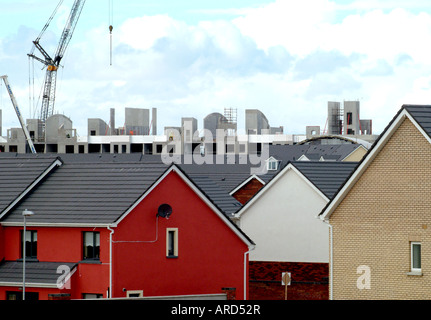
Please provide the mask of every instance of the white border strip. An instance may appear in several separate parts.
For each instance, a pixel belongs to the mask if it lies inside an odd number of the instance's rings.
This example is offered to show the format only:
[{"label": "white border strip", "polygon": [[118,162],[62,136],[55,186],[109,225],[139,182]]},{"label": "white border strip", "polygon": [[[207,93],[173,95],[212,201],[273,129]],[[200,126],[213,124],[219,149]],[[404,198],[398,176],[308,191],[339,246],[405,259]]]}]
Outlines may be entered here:
[{"label": "white border strip", "polygon": [[0,219],[4,217],[9,211],[27,195],[40,181],[44,179],[46,175],[48,175],[55,166],[61,166],[62,162],[58,159],[57,159],[32,183],[10,204],[6,208],[0,215]]},{"label": "white border strip", "polygon": [[333,212],[343,200],[350,190],[362,175],[375,158],[406,118],[408,118],[427,140],[431,144],[431,139],[428,134],[424,131],[416,121],[409,113],[405,108],[404,108],[386,131],[384,135],[380,139],[356,170],[335,197],[329,204],[327,208],[319,215],[322,220],[328,220]]}]

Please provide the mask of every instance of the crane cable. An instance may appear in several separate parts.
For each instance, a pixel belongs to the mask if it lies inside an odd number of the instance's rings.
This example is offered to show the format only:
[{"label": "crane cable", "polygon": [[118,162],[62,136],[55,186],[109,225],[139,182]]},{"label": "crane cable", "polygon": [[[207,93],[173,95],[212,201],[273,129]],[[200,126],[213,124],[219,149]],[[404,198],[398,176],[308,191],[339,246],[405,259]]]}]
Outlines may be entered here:
[{"label": "crane cable", "polygon": [[109,0],[109,22],[110,40],[110,64],[112,67],[112,60],[113,42],[112,36],[113,26],[113,0]]},{"label": "crane cable", "polygon": [[[53,19],[57,12],[61,6],[64,0],[60,0],[55,9],[49,18],[47,22],[40,33],[37,38],[34,42],[36,42],[38,43],[45,32],[49,26],[49,25]],[[34,52],[35,46],[33,46],[31,52],[32,55]]]},{"label": "crane cable", "polygon": [[[46,23],[43,28],[34,42],[30,52],[29,59],[29,106],[30,116],[32,116],[32,108],[33,110],[33,119],[36,113],[35,102],[35,96],[34,81],[35,77],[34,66],[34,58],[30,57],[30,55],[33,55],[36,47],[34,43],[38,43],[48,28],[54,17],[57,13],[61,6],[64,0],[60,0],[59,2]],[[40,100],[40,95],[39,98]]]}]

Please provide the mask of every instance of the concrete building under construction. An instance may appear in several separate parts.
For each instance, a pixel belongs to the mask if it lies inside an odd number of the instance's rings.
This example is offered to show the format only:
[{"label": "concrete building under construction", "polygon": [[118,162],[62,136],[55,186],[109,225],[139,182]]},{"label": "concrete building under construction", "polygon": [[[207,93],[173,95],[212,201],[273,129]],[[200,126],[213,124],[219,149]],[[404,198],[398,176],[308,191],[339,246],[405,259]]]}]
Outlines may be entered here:
[{"label": "concrete building under construction", "polygon": [[325,136],[331,137],[336,136],[341,136],[348,137],[352,139],[360,139],[372,143],[377,139],[377,135],[373,135],[372,124],[372,119],[360,119],[360,101],[345,101],[342,103],[334,101],[329,101],[327,108],[327,119],[325,127],[322,132],[320,126],[306,126],[306,133],[307,139],[315,138]]},{"label": "concrete building under construction", "polygon": [[[181,117],[181,125],[165,127],[162,135],[157,134],[157,109],[125,108],[125,126],[115,127],[115,109],[110,109],[110,123],[98,118],[88,118],[87,136],[79,136],[73,126],[72,120],[60,113],[47,118],[44,128],[39,119],[27,119],[27,127],[37,153],[103,153],[182,154],[196,152],[208,154],[238,154],[259,153],[263,144],[293,144],[295,139],[294,135],[283,135],[283,127],[271,128],[265,115],[258,110],[245,110],[246,122],[248,134],[237,134],[237,110],[230,108],[224,109],[224,114],[212,113],[205,117],[203,123],[203,132],[198,131],[198,120],[192,117]],[[6,137],[0,137],[0,152],[30,153],[22,128],[10,128]]]}]

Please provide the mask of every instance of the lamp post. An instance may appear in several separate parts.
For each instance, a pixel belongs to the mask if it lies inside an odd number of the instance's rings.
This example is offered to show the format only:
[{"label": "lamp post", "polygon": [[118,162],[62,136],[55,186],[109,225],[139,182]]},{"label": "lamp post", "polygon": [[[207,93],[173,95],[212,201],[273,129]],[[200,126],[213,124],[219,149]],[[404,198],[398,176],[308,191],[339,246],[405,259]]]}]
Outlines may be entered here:
[{"label": "lamp post", "polygon": [[23,300],[25,300],[25,275],[26,257],[26,218],[31,216],[35,213],[26,209],[22,212],[22,213],[24,220],[23,242]]}]

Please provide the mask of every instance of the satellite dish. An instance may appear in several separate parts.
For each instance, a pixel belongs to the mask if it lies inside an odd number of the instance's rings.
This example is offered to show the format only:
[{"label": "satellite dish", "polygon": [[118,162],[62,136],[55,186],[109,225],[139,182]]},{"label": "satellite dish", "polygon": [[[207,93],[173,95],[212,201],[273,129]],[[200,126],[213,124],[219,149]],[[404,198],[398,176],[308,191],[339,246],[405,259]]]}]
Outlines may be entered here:
[{"label": "satellite dish", "polygon": [[172,207],[170,205],[166,204],[163,204],[159,206],[157,216],[168,219],[172,213]]}]

